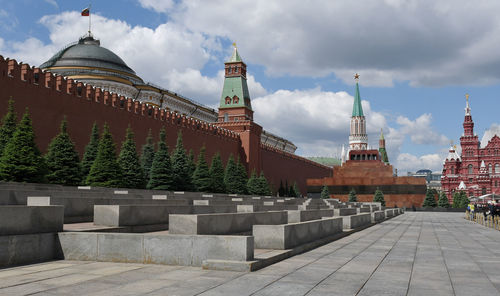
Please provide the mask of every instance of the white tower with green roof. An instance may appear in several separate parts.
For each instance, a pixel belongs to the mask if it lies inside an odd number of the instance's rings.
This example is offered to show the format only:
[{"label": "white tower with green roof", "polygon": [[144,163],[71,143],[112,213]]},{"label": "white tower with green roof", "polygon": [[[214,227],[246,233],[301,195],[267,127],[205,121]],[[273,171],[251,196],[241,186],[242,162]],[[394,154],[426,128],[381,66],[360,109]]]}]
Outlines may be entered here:
[{"label": "white tower with green roof", "polygon": [[367,150],[367,145],[368,139],[366,131],[366,121],[365,117],[363,113],[359,91],[359,75],[356,73],[354,77],[356,82],[356,87],[352,114],[350,127],[349,146],[350,150]]},{"label": "white tower with green roof", "polygon": [[251,106],[251,102],[247,84],[246,73],[246,65],[242,60],[238,52],[236,45],[233,42],[234,49],[233,53],[229,61],[225,62],[225,77],[223,89],[220,101],[218,122],[253,121],[253,111]]}]

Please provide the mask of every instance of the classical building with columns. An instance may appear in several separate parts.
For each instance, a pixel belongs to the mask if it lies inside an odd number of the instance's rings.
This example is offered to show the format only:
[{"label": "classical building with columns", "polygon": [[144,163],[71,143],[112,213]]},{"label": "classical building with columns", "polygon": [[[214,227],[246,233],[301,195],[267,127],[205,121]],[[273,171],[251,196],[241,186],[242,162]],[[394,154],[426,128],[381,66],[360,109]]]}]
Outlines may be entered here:
[{"label": "classical building with columns", "polygon": [[465,115],[463,125],[464,132],[460,139],[461,153],[458,152],[456,146],[451,145],[448,155],[444,161],[441,182],[442,188],[451,202],[454,192],[459,190],[467,192],[468,196],[479,196],[492,193],[495,194],[500,194],[500,138],[496,134],[486,143],[481,143],[474,131],[474,122],[472,119],[471,108],[469,102],[469,96],[466,94],[466,100]]}]

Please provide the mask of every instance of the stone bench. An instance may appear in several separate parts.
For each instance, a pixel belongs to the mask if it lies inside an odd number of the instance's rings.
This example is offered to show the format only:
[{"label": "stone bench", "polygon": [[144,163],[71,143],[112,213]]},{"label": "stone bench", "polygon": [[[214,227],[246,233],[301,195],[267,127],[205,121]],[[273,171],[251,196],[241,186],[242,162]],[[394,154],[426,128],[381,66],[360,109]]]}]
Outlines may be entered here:
[{"label": "stone bench", "polygon": [[201,266],[204,260],[221,260],[244,261],[253,260],[254,250],[254,241],[252,236],[178,235],[108,233],[89,233],[63,232],[58,234],[62,259],[84,261],[95,261],[174,265],[189,266]]},{"label": "stone bench", "polygon": [[343,228],[346,229],[353,229],[371,224],[371,214],[369,213],[361,213],[363,214],[359,214],[347,216],[342,216],[343,220]]},{"label": "stone bench", "polygon": [[43,233],[51,233],[58,232],[63,230],[63,216],[64,208],[61,206],[0,206],[0,236]]},{"label": "stone bench", "polygon": [[369,207],[362,207],[360,208],[356,208],[357,212],[357,214],[364,213],[369,213],[371,212],[371,208]]},{"label": "stone bench", "polygon": [[371,222],[373,223],[377,223],[384,220],[385,218],[385,212],[383,211],[375,211],[371,213]]},{"label": "stone bench", "polygon": [[341,216],[356,215],[357,213],[357,209],[355,208],[335,208],[334,211],[334,216]]},{"label": "stone bench", "polygon": [[253,225],[264,224],[283,224],[287,223],[287,213],[283,211],[277,211],[275,212],[264,212],[242,213],[229,213],[197,215],[170,215],[169,233],[174,234],[231,234],[247,232],[251,231]]},{"label": "stone bench", "polygon": [[337,217],[333,218],[325,218],[321,220],[315,220],[303,222],[277,225],[253,225],[253,232],[255,244],[255,248],[268,249],[289,249],[300,245],[318,240],[342,232],[342,217]]},{"label": "stone bench", "polygon": [[332,217],[334,214],[334,210],[330,209],[326,209],[322,210],[296,210],[288,211],[288,223],[293,223],[302,222],[321,219],[323,217]]},{"label": "stone bench", "polygon": [[394,214],[394,210],[392,209],[386,209],[385,212],[386,218],[390,218],[395,216]]}]

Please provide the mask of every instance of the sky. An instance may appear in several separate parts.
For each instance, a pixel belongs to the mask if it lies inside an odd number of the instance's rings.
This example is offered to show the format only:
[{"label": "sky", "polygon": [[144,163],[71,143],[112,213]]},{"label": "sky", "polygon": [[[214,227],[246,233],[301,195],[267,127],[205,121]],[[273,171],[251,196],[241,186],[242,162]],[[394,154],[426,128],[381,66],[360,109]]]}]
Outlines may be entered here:
[{"label": "sky", "polygon": [[[255,121],[271,132],[292,141],[298,148],[296,153],[303,156],[339,156],[343,145],[348,145],[349,125],[354,93],[354,73],[360,73],[360,92],[367,121],[369,145],[377,148],[381,128],[384,132],[390,162],[402,174],[422,168],[440,172],[451,141],[457,144],[462,133],[466,93],[470,94],[470,103],[476,132],[484,145],[495,134],[500,134],[499,104],[500,82],[500,19],[496,16],[500,8],[500,1],[424,0],[307,1],[239,0],[235,1],[215,0],[93,0],[91,4],[92,34],[101,41],[101,45],[115,52],[143,79],[188,97],[209,107],[217,108],[223,86],[223,64],[231,55],[233,41],[247,66],[248,81]],[[39,0],[0,0],[0,55],[38,66],[62,48],[87,33],[89,18],[80,16],[80,12],[89,5],[89,1]]]}]

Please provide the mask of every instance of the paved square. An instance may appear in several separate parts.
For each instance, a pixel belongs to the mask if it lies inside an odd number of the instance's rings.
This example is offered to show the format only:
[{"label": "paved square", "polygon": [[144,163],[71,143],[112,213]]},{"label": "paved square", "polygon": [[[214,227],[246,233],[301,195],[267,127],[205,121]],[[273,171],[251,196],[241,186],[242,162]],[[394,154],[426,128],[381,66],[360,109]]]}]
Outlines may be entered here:
[{"label": "paved square", "polygon": [[246,273],[203,270],[199,268],[188,267],[98,262],[59,261],[5,269],[0,270],[0,295],[223,295],[500,295],[500,232],[464,220],[462,213],[435,213],[410,212],[311,251],[288,259],[253,273]]}]

